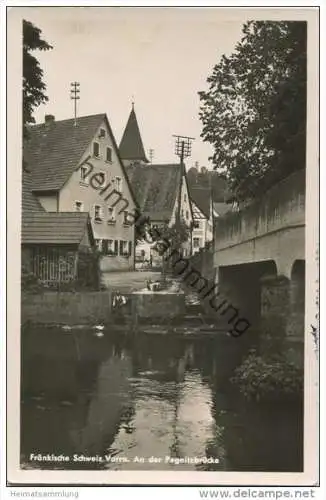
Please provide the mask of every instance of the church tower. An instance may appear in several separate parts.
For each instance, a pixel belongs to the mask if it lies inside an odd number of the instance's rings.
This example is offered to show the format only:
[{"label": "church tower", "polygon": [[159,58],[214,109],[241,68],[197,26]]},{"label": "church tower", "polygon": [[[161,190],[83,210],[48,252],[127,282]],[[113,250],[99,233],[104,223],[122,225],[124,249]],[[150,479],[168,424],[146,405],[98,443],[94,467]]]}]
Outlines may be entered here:
[{"label": "church tower", "polygon": [[146,164],[150,163],[146,156],[140,132],[134,108],[134,103],[132,103],[132,107],[127,124],[124,131],[120,144],[119,148],[120,156],[125,166],[128,166],[134,163]]}]

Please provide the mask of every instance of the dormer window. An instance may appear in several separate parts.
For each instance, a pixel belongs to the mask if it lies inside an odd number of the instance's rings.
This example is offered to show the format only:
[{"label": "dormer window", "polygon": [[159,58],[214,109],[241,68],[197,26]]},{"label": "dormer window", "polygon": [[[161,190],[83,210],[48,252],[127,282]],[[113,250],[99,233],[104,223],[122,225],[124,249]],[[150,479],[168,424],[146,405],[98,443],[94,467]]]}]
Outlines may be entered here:
[{"label": "dormer window", "polygon": [[111,163],[112,161],[112,149],[109,147],[107,147],[106,150],[106,161]]},{"label": "dormer window", "polygon": [[99,158],[100,154],[100,149],[99,144],[98,142],[94,142],[93,145],[93,156],[97,158]]}]

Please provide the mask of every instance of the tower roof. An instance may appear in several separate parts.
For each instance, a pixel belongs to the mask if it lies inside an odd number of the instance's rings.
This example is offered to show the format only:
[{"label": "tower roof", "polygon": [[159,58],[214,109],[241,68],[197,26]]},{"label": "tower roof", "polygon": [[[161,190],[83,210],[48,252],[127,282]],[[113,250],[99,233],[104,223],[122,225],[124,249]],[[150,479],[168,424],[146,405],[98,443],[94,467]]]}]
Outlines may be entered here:
[{"label": "tower roof", "polygon": [[128,121],[121,140],[119,148],[120,155],[123,160],[137,160],[142,161],[148,163],[148,159],[146,157],[144,148],[138,124],[134,108],[134,106],[132,106]]}]

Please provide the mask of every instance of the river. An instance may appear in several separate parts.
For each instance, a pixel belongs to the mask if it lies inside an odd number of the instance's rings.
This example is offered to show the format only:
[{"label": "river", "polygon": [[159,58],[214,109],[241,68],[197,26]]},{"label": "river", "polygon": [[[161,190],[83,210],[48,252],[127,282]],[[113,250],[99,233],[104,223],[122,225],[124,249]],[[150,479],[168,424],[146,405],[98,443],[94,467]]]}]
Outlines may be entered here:
[{"label": "river", "polygon": [[[273,405],[265,408],[261,405],[247,405],[229,383],[231,353],[236,350],[237,339],[190,338],[140,334],[135,339],[126,334],[89,329],[64,332],[61,328],[38,328],[29,326],[22,333],[21,467],[26,468],[136,470],[212,470],[235,471],[302,471],[302,421],[300,409],[289,405]],[[59,462],[59,456],[69,457]]]}]

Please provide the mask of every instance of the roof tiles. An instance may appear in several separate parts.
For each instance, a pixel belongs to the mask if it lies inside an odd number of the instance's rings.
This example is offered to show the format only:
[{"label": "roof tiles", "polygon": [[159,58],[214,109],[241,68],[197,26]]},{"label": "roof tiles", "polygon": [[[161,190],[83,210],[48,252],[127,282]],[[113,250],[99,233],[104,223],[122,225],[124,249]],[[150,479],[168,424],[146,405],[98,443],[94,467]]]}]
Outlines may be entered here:
[{"label": "roof tiles", "polygon": [[154,221],[163,221],[170,220],[175,203],[178,190],[177,188],[180,184],[181,178],[181,168],[180,164],[145,165],[135,164],[126,168],[127,174],[138,204],[140,210],[143,215],[148,216]]},{"label": "roof tiles", "polygon": [[21,239],[23,244],[74,244],[79,245],[84,237],[89,221],[89,217],[88,213],[76,212],[69,213],[65,212],[31,212],[23,214],[22,222],[22,232]]},{"label": "roof tiles", "polygon": [[74,124],[74,119],[70,119],[57,121],[35,125],[29,128],[29,138],[24,144],[24,159],[27,164],[27,168],[32,172],[33,182],[33,190],[40,191],[59,190],[74,171],[86,149],[89,145],[94,135],[106,116],[105,114],[97,114],[78,118],[76,127]]}]

